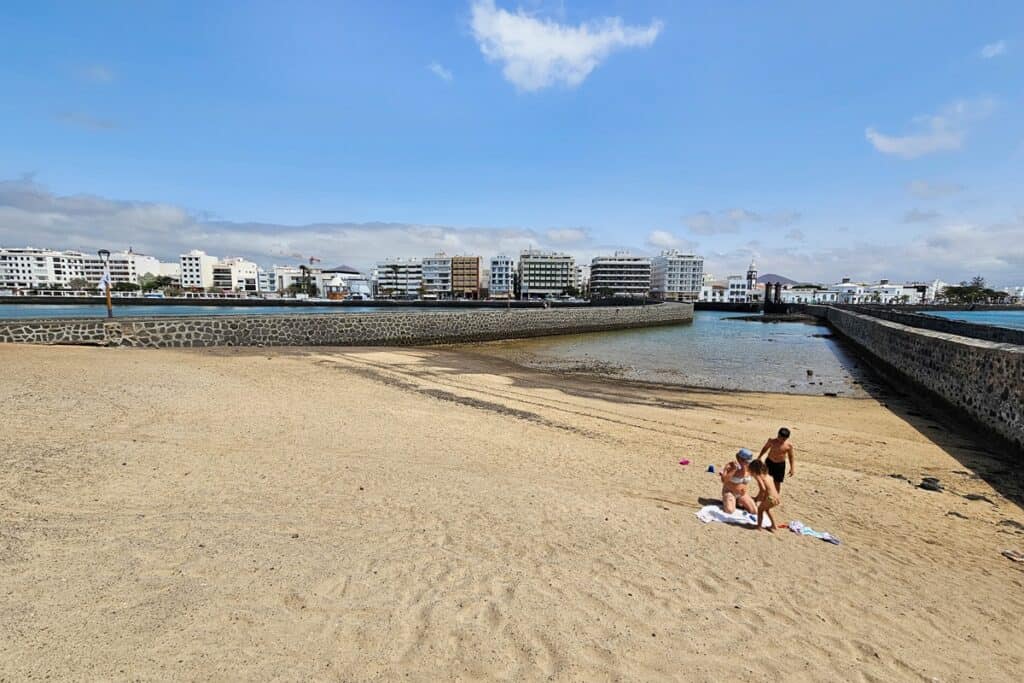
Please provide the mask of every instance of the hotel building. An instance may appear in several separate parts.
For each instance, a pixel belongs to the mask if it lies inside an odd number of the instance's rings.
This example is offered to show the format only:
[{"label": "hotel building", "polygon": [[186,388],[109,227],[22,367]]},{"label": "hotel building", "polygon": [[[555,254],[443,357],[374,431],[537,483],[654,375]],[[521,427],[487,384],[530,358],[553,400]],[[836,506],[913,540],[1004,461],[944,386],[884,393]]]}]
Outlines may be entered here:
[{"label": "hotel building", "polygon": [[636,256],[626,252],[615,252],[614,256],[598,256],[593,258],[590,266],[589,287],[592,294],[639,296],[647,296],[651,290],[652,278],[652,260],[646,257]]},{"label": "hotel building", "polygon": [[562,295],[568,288],[579,288],[579,273],[573,256],[563,253],[531,249],[521,252],[518,264],[518,270],[520,282],[520,297],[531,298]]},{"label": "hotel building", "polygon": [[681,253],[677,250],[667,250],[652,259],[651,289],[654,297],[668,301],[693,302],[700,298],[704,281],[704,260],[701,256]]}]

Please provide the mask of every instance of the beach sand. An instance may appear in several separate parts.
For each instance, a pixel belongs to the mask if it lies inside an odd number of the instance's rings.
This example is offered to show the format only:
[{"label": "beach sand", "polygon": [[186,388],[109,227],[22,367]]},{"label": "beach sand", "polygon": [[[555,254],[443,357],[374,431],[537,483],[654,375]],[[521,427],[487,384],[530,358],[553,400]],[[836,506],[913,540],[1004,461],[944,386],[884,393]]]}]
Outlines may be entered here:
[{"label": "beach sand", "polygon": [[[1006,680],[1018,678],[1024,664],[1024,567],[999,555],[1006,548],[1024,549],[1020,463],[991,457],[986,442],[895,397],[834,398],[662,388],[523,369],[469,348],[155,351],[93,348],[0,346],[3,464],[0,481],[0,679],[209,680],[541,679],[572,680]],[[758,449],[782,424],[791,427],[799,458],[797,475],[784,483],[781,516],[839,536],[839,547],[781,530],[775,535],[698,521],[693,513],[720,490],[706,466],[724,464],[740,445]],[[947,491],[932,493],[914,487],[923,475],[939,477]]]}]

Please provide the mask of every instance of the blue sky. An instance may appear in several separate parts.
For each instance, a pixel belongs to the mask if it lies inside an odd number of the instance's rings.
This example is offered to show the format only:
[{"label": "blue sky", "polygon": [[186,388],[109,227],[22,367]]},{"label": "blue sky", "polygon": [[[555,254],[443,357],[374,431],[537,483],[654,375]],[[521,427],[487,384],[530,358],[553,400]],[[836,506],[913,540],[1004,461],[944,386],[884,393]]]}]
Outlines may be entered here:
[{"label": "blue sky", "polygon": [[423,255],[438,249],[489,254],[535,245],[569,250],[584,259],[616,247],[651,253],[670,245],[704,254],[716,276],[743,271],[752,257],[763,269],[801,279],[938,277],[955,281],[980,273],[1000,284],[1024,284],[1024,2],[747,2],[435,0],[431,2],[64,3],[4,2],[0,16],[0,243],[82,248],[133,246],[169,259],[186,247],[280,263],[310,255],[364,265],[386,255]]}]

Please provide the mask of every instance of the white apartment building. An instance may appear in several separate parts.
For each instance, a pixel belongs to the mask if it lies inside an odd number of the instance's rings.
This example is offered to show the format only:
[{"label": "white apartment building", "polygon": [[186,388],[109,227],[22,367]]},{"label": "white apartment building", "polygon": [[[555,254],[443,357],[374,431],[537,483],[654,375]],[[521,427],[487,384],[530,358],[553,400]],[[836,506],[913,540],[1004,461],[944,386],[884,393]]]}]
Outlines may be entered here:
[{"label": "white apartment building", "polygon": [[180,266],[181,272],[180,276],[181,286],[188,289],[207,289],[214,286],[213,270],[218,261],[217,257],[211,256],[200,250],[193,250],[188,253],[180,255]]},{"label": "white apartment building", "polygon": [[580,274],[573,256],[563,253],[530,249],[521,252],[518,264],[518,271],[520,282],[520,297],[525,298],[540,298],[548,296],[560,296],[569,288],[579,288]]},{"label": "white apartment building", "polygon": [[698,300],[702,302],[723,303],[727,301],[727,284],[710,281],[701,286],[700,294]]},{"label": "white apartment building", "polygon": [[750,300],[751,290],[748,288],[749,280],[743,276],[737,275],[730,275],[727,280],[726,291],[726,301],[729,303],[745,303]]},{"label": "white apartment building", "polygon": [[[99,281],[103,272],[103,263],[98,254],[87,254],[75,251],[60,251],[26,247],[22,248],[0,248],[0,288],[11,289],[68,288],[73,280],[84,280],[93,285]],[[110,253],[109,260],[112,284],[124,283],[139,284],[139,279],[146,274],[158,275],[162,264],[155,258],[130,251]]]},{"label": "white apartment building", "polygon": [[380,297],[399,298],[418,298],[423,279],[423,267],[420,259],[391,258],[378,262],[374,270],[373,278],[376,285],[376,295]]},{"label": "white apartment building", "polygon": [[838,303],[839,292],[831,289],[822,289],[815,287],[784,287],[781,292],[781,302],[785,304],[833,304]]},{"label": "white apartment building", "polygon": [[62,252],[51,250],[26,247],[24,248],[0,248],[0,288],[9,289],[32,289],[66,285],[72,279],[85,278],[84,261],[88,257],[78,252]]},{"label": "white apartment building", "polygon": [[591,294],[625,295],[630,296],[647,296],[651,289],[652,259],[620,251],[611,256],[598,256],[593,258],[590,266],[589,285]]},{"label": "white apartment building", "polygon": [[222,259],[213,266],[213,287],[224,291],[245,292],[255,293],[259,291],[259,268],[257,264],[239,257]]},{"label": "white apartment building", "polygon": [[[704,260],[702,256],[681,253],[677,250],[666,250],[652,260],[651,292],[657,298],[669,301],[693,302],[701,298],[703,285],[711,286],[711,281],[705,282],[703,268]],[[708,296],[713,297],[713,289],[708,289]]]},{"label": "white apartment building", "polygon": [[489,296],[493,298],[508,298],[512,296],[514,291],[514,275],[515,262],[511,257],[504,255],[498,255],[490,258],[490,265],[488,282]]},{"label": "white apartment building", "polygon": [[422,259],[422,267],[423,299],[452,299],[452,258],[442,253],[438,253],[433,256]]}]

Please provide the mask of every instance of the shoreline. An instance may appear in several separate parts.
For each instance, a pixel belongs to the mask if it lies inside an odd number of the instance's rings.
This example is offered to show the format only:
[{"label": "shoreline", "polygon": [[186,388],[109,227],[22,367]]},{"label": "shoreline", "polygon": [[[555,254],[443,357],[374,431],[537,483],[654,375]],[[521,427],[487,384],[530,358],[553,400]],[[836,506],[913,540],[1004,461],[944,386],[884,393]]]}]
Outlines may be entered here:
[{"label": "shoreline", "polygon": [[[1024,606],[1024,572],[999,552],[1024,543],[1020,469],[901,397],[838,398],[654,386],[545,373],[455,347],[148,350],[0,345],[0,392],[12,444],[0,477],[0,588],[10,604],[0,615],[0,668],[15,678],[334,678],[368,680],[493,677],[495,670],[520,679],[752,678],[908,680],[1011,677],[1024,663],[1024,636],[1016,626]],[[722,465],[741,444],[754,449],[782,423],[794,429],[799,472],[784,483],[781,516],[835,534],[843,544],[834,546],[790,533],[762,534],[696,520],[694,513],[720,490],[706,465]],[[745,643],[742,665],[723,647],[724,638]],[[915,488],[924,475],[941,480],[942,493]]]}]

